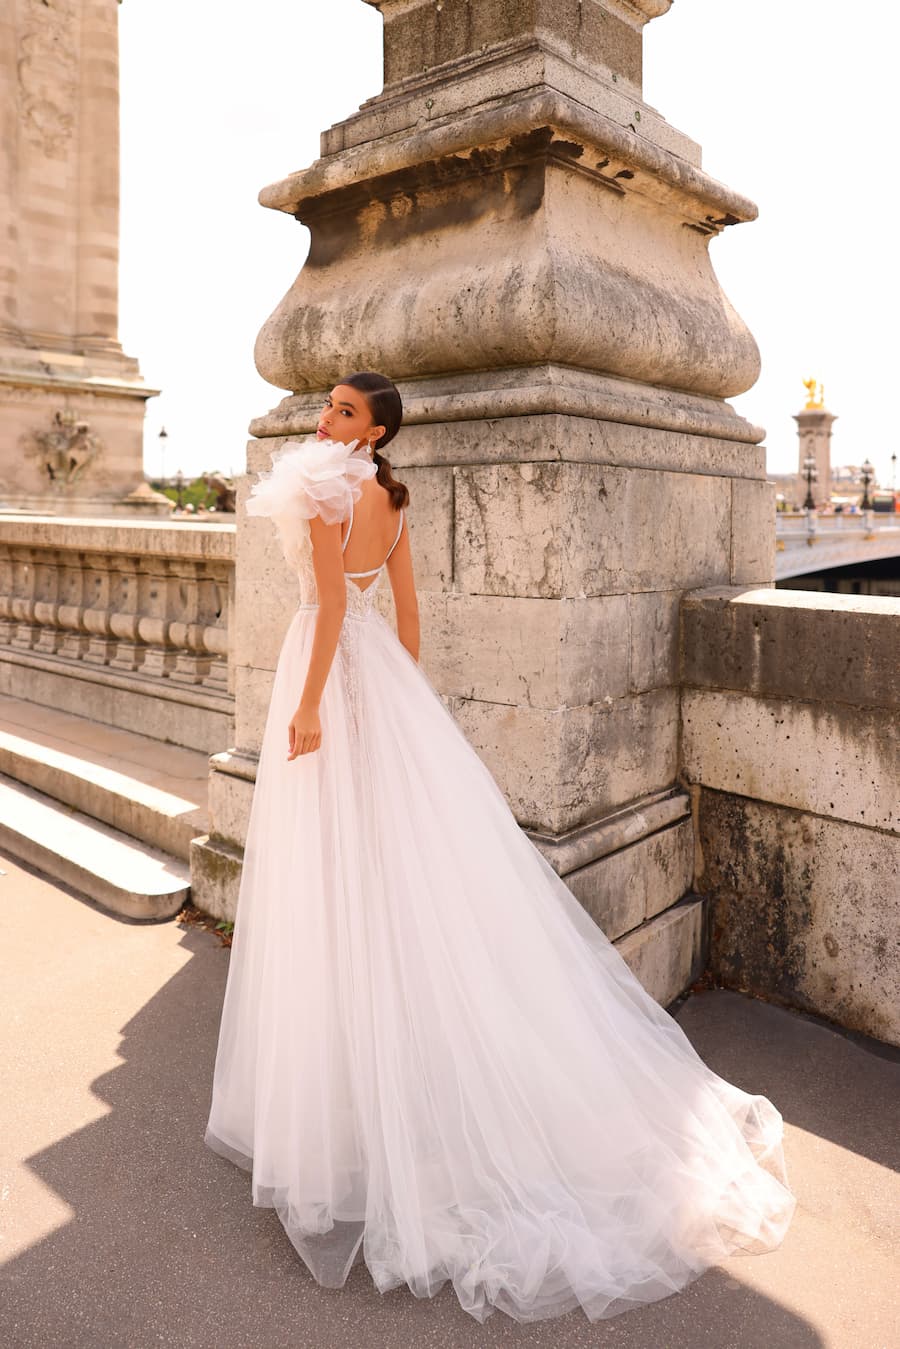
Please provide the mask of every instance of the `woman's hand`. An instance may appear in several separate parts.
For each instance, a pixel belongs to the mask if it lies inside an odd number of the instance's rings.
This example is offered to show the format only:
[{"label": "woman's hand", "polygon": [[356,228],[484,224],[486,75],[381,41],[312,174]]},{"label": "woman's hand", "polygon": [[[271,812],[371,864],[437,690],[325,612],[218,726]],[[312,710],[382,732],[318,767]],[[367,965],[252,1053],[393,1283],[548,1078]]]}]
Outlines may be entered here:
[{"label": "woman's hand", "polygon": [[321,727],[318,707],[306,705],[301,701],[288,726],[289,749],[288,762],[299,756],[316,750],[321,746]]}]

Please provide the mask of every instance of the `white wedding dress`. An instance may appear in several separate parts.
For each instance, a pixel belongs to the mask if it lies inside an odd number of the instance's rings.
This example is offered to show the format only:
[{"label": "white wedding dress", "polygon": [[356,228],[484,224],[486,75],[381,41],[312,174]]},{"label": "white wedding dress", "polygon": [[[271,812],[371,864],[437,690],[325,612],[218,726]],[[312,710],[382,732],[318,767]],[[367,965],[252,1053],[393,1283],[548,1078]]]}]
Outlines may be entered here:
[{"label": "white wedding dress", "polygon": [[299,1255],[322,1286],[340,1287],[361,1257],[381,1292],[406,1284],[417,1297],[434,1295],[449,1278],[463,1309],[481,1322],[496,1308],[525,1323],[580,1307],[591,1321],[664,1298],[731,1253],[769,1250],[782,1240],[795,1205],[784,1175],[781,1116],[768,1100],[728,1084],[704,1065],[675,1021],[647,995],[613,947],[518,825],[501,791],[424,673],[373,604],[379,577],[364,590],[347,579],[347,614],[321,701],[322,747],[288,762],[288,725],[303,688],[317,616],[308,519],[347,520],[373,467],[365,453],[328,442],[287,443],[254,487],[246,511],[273,517],[300,584],[301,602],[287,629],[275,674],[252,804],[206,1136],[208,1146],[252,1172],[252,1203],[274,1208]]}]

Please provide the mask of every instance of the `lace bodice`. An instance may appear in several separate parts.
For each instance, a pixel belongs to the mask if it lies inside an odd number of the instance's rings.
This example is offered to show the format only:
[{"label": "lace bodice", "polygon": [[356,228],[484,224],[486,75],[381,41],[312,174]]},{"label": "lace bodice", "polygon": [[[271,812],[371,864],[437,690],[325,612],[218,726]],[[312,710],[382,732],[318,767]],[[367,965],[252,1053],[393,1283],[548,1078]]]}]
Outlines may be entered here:
[{"label": "lace bodice", "polygon": [[[403,527],[404,513],[401,508],[396,536],[382,564],[366,573],[353,573],[358,576],[375,575],[363,590],[345,569],[345,583],[347,595],[347,614],[356,618],[365,618],[371,612],[385,566],[399,539]],[[308,522],[305,522],[305,539],[295,554],[294,562],[299,582],[301,604],[316,604],[318,600]],[[342,554],[345,552],[353,521],[352,501],[348,526],[342,545]]]}]

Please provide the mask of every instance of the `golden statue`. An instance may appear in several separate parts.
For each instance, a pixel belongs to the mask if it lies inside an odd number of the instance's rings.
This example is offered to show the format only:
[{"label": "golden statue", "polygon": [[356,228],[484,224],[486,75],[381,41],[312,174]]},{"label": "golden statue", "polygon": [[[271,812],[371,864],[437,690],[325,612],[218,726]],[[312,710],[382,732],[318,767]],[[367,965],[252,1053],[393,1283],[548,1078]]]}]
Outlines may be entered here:
[{"label": "golden statue", "polygon": [[816,395],[817,383],[815,379],[803,380],[803,384],[807,391],[807,400],[804,410],[818,410],[824,408],[824,386],[820,382],[818,385],[818,398]]}]

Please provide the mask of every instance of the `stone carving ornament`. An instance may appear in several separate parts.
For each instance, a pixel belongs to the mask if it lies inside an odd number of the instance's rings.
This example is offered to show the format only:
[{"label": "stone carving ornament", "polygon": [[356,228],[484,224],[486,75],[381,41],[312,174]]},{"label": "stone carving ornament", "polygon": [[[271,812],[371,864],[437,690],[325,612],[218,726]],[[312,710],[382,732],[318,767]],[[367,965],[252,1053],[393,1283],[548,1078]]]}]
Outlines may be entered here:
[{"label": "stone carving ornament", "polygon": [[66,143],[73,133],[77,84],[77,66],[75,52],[75,5],[69,0],[28,0],[23,33],[19,48],[18,72],[21,96],[20,106],[22,126],[26,136],[50,158],[63,159],[66,154]]},{"label": "stone carving ornament", "polygon": [[46,475],[53,486],[69,486],[79,478],[89,463],[95,459],[102,449],[102,443],[99,437],[90,431],[88,422],[78,420],[72,411],[56,411],[51,429],[47,431],[33,431],[32,436],[34,443],[30,448],[30,453],[39,457],[42,476]]}]

